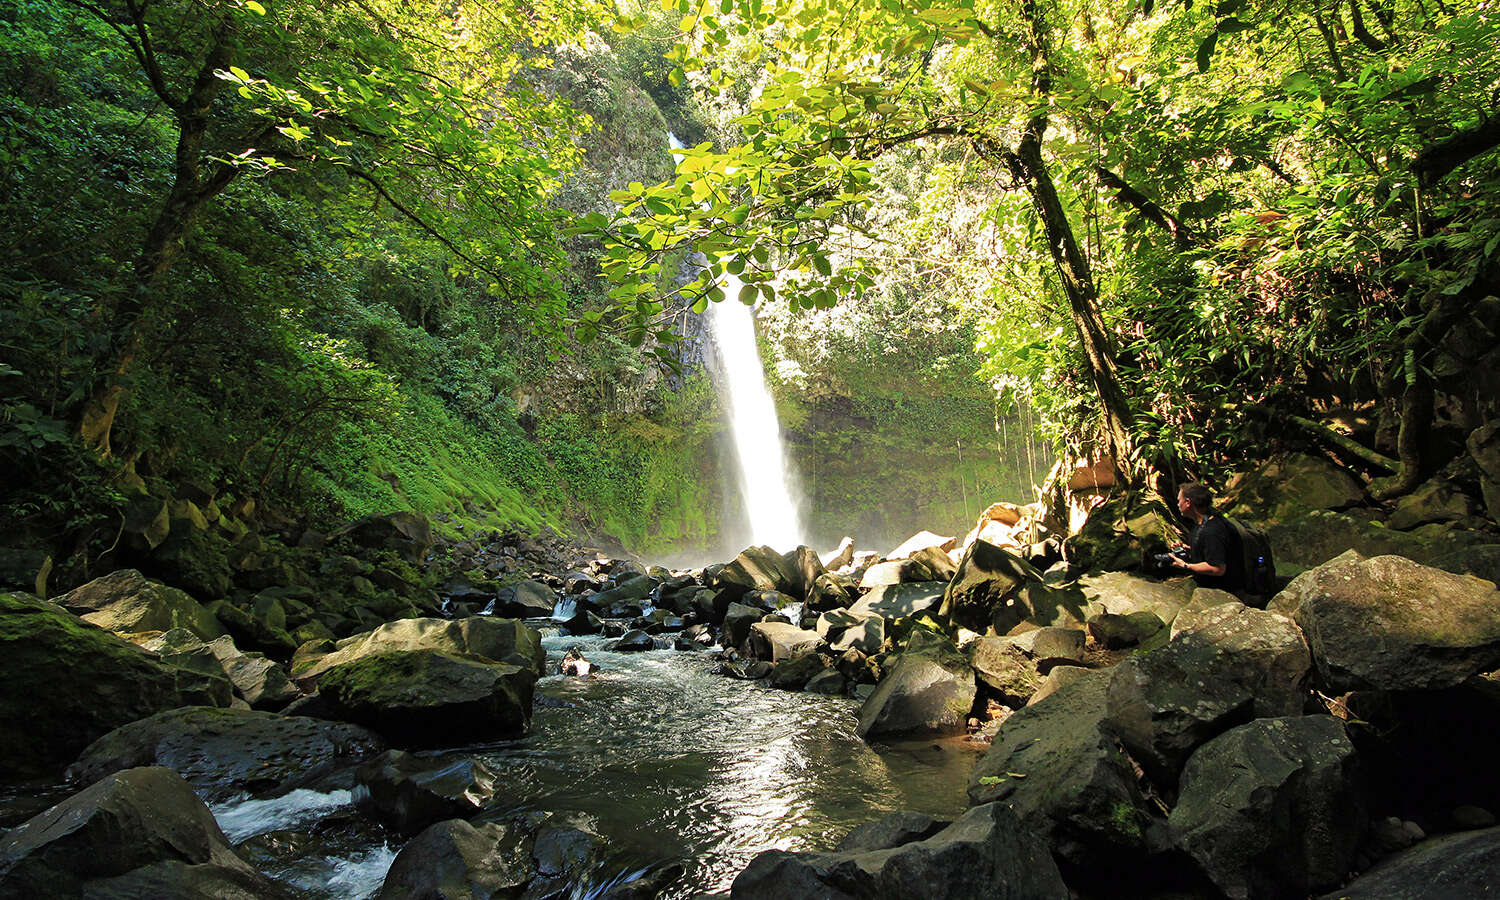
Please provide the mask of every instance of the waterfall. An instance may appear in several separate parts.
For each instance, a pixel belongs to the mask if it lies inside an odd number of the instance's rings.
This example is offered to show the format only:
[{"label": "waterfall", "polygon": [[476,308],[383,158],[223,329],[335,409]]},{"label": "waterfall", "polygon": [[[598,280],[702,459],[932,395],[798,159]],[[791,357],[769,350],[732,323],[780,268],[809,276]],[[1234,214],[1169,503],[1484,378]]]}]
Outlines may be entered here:
[{"label": "waterfall", "polygon": [[[737,276],[726,273],[721,284],[726,300],[711,304],[707,313],[710,334],[716,354],[715,380],[727,404],[739,473],[739,482],[749,521],[751,544],[767,544],[782,552],[796,548],[804,539],[798,508],[793,498],[777,414],[767,386],[757,347],[752,309],[738,300],[743,284]],[[682,143],[669,131],[667,135],[675,162],[682,162]]]},{"label": "waterfall", "polygon": [[794,548],[804,540],[798,511],[791,492],[777,414],[766,383],[758,351],[751,308],[738,300],[742,284],[735,275],[726,274],[723,284],[726,300],[711,305],[707,316],[718,362],[720,387],[727,402],[735,450],[739,466],[741,488],[749,520],[752,544],[767,544],[783,552]]}]

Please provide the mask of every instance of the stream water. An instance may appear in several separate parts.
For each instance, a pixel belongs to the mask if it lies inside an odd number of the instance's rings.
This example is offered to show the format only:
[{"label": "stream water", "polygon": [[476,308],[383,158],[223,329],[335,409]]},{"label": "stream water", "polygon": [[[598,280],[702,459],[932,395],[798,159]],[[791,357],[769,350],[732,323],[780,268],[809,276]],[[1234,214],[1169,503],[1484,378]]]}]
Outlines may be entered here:
[{"label": "stream water", "polygon": [[[662,897],[682,897],[727,890],[734,877],[755,854],[766,849],[828,849],[853,826],[902,808],[950,818],[965,809],[964,788],[977,756],[961,746],[927,741],[904,746],[869,746],[855,734],[857,703],[848,699],[778,691],[712,674],[713,661],[704,653],[659,650],[643,653],[618,653],[601,650],[606,638],[544,637],[551,661],[575,644],[604,671],[589,679],[548,676],[539,681],[531,732],[522,739],[450,751],[480,758],[500,773],[501,790],[485,819],[536,810],[578,814],[609,841],[612,855],[591,884],[577,885],[574,897],[592,896],[600,887],[656,864],[679,862],[686,871]],[[275,800],[222,804],[212,809],[233,842],[284,829],[305,833],[295,854],[257,865],[313,898],[360,898],[375,894],[398,848],[369,826],[353,825],[348,791],[300,791]],[[343,818],[343,827],[320,827],[315,823]]]}]

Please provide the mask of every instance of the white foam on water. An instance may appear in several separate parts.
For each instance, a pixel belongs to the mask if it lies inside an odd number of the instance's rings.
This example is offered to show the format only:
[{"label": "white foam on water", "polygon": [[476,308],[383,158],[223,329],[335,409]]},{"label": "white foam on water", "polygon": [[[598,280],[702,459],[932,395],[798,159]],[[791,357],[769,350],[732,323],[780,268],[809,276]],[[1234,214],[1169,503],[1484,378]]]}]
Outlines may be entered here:
[{"label": "white foam on water", "polygon": [[293,828],[325,817],[329,812],[353,805],[352,793],[347,790],[337,790],[327,793],[298,788],[280,797],[259,800],[251,799],[234,800],[211,806],[211,812],[221,828],[232,843],[239,843],[251,837],[273,831]]}]

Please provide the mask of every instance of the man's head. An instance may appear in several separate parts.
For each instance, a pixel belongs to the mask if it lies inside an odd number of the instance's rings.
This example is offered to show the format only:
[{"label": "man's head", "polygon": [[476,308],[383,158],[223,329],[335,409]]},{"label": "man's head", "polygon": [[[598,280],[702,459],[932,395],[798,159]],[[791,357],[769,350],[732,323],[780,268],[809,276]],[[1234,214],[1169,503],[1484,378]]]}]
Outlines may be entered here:
[{"label": "man's head", "polygon": [[1186,515],[1191,510],[1201,516],[1206,516],[1212,512],[1213,506],[1213,495],[1209,488],[1199,483],[1187,483],[1179,487],[1178,502],[1179,511]]}]

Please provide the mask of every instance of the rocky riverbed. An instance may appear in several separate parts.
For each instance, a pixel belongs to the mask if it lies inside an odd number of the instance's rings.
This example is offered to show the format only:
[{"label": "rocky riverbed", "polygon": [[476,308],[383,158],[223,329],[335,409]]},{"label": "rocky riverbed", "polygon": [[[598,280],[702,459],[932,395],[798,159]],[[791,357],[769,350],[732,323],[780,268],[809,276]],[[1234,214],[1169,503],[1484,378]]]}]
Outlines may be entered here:
[{"label": "rocky riverbed", "polygon": [[[672,572],[530,536],[490,534],[441,542],[414,516],[372,518],[335,534],[258,539],[202,603],[205,579],[172,578],[182,556],[109,573],[49,602],[19,592],[0,595],[6,833],[0,837],[0,896],[746,897],[1467,896],[1500,874],[1500,780],[1490,770],[1487,722],[1500,710],[1500,592],[1482,576],[1498,540],[1491,525],[1449,517],[1456,504],[1383,511],[1310,460],[1277,461],[1278,494],[1242,481],[1241,496],[1275,503],[1277,519],[1262,518],[1285,561],[1282,590],[1253,604],[1141,568],[1175,534],[1165,508],[1124,494],[1074,492],[1075,524],[1060,507],[994,505],[967,537],[924,534],[885,554],[750,548],[725,564]],[[576,643],[603,671],[585,680],[555,674],[559,651]],[[1330,558],[1290,539],[1322,521]]]}]

